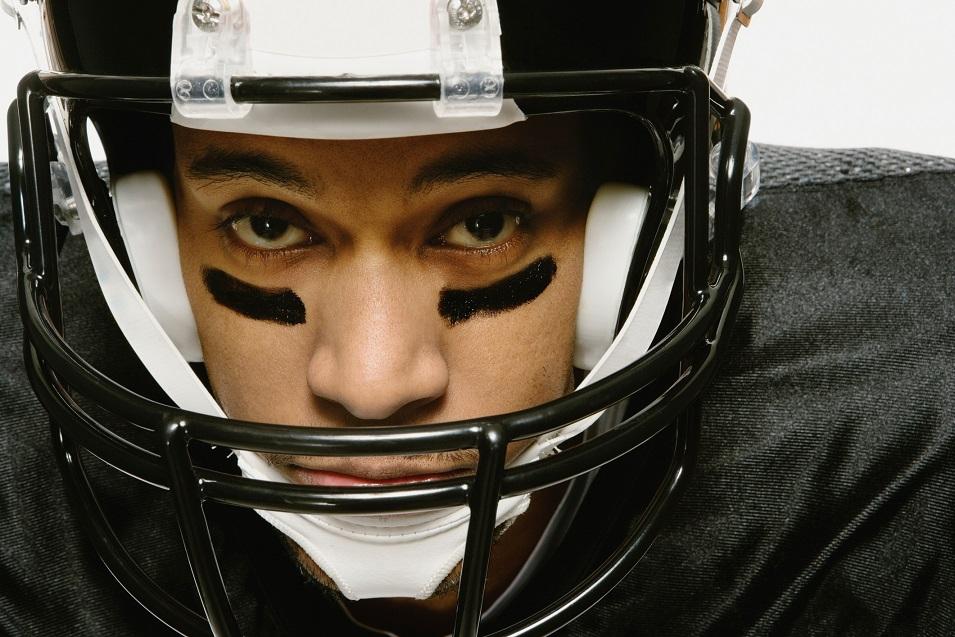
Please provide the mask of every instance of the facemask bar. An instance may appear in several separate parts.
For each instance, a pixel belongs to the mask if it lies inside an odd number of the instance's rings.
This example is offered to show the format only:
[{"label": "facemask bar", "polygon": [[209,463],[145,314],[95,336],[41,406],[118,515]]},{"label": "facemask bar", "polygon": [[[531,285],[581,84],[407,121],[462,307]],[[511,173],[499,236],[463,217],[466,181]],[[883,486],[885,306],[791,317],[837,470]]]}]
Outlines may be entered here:
[{"label": "facemask bar", "polygon": [[[687,475],[698,421],[695,401],[712,372],[722,337],[738,303],[742,277],[738,254],[737,223],[748,114],[743,104],[712,94],[706,78],[698,69],[522,74],[507,78],[508,96],[530,103],[642,93],[680,93],[688,104],[686,188],[688,192],[684,270],[688,295],[683,321],[642,359],[594,385],[545,405],[500,417],[439,425],[369,429],[314,429],[240,422],[205,417],[155,403],[125,390],[91,368],[63,342],[56,268],[57,246],[49,184],[45,99],[52,95],[112,103],[159,102],[169,99],[165,78],[94,78],[86,76],[28,76],[20,86],[19,109],[11,112],[11,149],[11,157],[23,156],[22,166],[12,165],[18,256],[21,268],[20,301],[25,316],[27,368],[35,390],[53,418],[55,443],[62,451],[61,463],[77,491],[88,490],[74,440],[113,466],[154,484],[171,488],[183,519],[184,540],[215,634],[238,635],[209,539],[201,502],[207,499],[241,506],[308,512],[385,512],[468,504],[472,511],[454,635],[478,634],[487,556],[494,530],[493,509],[499,497],[533,491],[590,471],[628,452],[677,420],[679,433],[669,474],[629,541],[578,587],[540,613],[499,634],[539,634],[559,628],[585,610],[622,579],[647,548],[663,513]],[[338,489],[262,483],[193,466],[187,450],[189,439],[264,452],[321,455],[413,454],[476,447],[481,453],[476,477],[415,486]],[[504,470],[506,442],[540,435],[617,403],[678,364],[683,374],[661,397],[611,431],[562,454],[527,465]],[[300,92],[273,78],[235,79],[233,89],[239,101],[306,101],[316,99],[434,99],[437,83],[421,78],[336,79],[300,78],[292,83]],[[159,618],[188,635],[204,619],[146,583],[121,546],[103,557],[133,595],[168,614]],[[133,422],[163,432],[163,457],[125,442],[82,411],[62,382]],[[722,152],[717,179],[717,278],[710,284],[707,258],[707,209],[708,133],[711,108],[722,121]],[[79,507],[92,514],[91,529],[101,531],[97,549],[115,538],[91,494],[79,496]]]}]

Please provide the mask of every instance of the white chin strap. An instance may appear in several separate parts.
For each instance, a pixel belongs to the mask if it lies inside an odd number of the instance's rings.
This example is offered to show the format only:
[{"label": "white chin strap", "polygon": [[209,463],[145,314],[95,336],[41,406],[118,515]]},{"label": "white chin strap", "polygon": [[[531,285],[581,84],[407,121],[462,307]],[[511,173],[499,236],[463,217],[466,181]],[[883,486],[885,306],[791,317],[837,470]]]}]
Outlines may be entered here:
[{"label": "white chin strap", "polygon": [[[420,512],[396,513],[384,515],[310,515],[261,510],[257,512],[302,548],[317,565],[334,581],[345,597],[352,600],[372,598],[407,597],[423,599],[431,596],[437,587],[463,558],[470,512],[466,506]],[[256,453],[238,452],[240,466],[244,476],[285,483],[285,477]],[[531,497],[524,495],[501,500],[498,504],[496,522],[498,526],[510,521],[527,510]]]}]

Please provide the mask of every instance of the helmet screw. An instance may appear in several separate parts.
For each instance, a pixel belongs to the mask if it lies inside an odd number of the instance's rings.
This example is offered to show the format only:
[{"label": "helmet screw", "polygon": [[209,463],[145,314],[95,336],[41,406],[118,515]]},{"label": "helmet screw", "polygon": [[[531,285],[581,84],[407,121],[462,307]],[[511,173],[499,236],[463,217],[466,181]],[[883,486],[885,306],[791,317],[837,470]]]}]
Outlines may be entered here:
[{"label": "helmet screw", "polygon": [[483,6],[480,0],[449,0],[447,7],[449,16],[449,22],[451,27],[456,30],[468,30],[479,24],[483,16]]},{"label": "helmet screw", "polygon": [[211,99],[216,99],[221,97],[220,83],[214,79],[207,79],[203,84],[202,90],[205,97]]},{"label": "helmet screw", "polygon": [[214,32],[220,27],[223,13],[228,10],[227,0],[194,0],[192,6],[192,16],[194,24],[202,31],[207,32]]},{"label": "helmet screw", "polygon": [[491,77],[486,77],[480,81],[480,88],[484,97],[495,97],[499,91],[499,82],[495,79]]},{"label": "helmet screw", "polygon": [[178,81],[175,86],[176,95],[183,101],[188,101],[191,97],[192,90],[193,86],[191,81],[183,79]]},{"label": "helmet screw", "polygon": [[465,99],[470,93],[470,86],[468,80],[460,76],[456,76],[450,79],[448,90],[448,97],[454,99]]}]

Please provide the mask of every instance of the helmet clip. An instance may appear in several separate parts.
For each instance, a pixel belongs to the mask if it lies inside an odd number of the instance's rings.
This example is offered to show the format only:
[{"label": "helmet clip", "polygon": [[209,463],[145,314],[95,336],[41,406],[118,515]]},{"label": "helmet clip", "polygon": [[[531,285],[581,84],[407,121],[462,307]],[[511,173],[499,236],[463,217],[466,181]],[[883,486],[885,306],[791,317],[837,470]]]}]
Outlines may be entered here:
[{"label": "helmet clip", "polygon": [[501,32],[496,0],[432,0],[432,58],[441,80],[441,97],[434,104],[435,113],[440,117],[492,117],[500,114],[503,103],[503,67],[500,40]]},{"label": "helmet clip", "polygon": [[53,199],[53,214],[58,223],[68,228],[71,235],[78,235],[82,233],[77,205],[69,179],[66,165],[59,161],[50,161],[50,168],[51,184]]},{"label": "helmet clip", "polygon": [[244,117],[252,107],[248,104],[237,104],[231,96],[231,80],[234,75],[250,74],[251,58],[249,50],[249,20],[241,0],[180,0],[174,17],[170,80],[174,108],[186,118],[231,119]]}]

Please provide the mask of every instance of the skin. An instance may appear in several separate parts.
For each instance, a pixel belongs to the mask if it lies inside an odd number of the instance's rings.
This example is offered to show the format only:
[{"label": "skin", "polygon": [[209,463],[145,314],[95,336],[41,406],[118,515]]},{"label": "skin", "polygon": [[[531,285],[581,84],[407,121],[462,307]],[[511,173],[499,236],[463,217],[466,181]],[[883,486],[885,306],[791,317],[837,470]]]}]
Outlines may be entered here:
[{"label": "skin", "polygon": [[[586,134],[580,120],[567,116],[538,119],[493,131],[384,140],[305,140],[175,129],[175,180],[182,269],[213,390],[228,415],[245,420],[325,427],[437,423],[520,410],[557,398],[573,388],[574,325],[581,278],[583,234],[594,181],[586,171]],[[310,474],[304,467],[381,481],[411,474],[472,471],[476,458],[471,450],[423,456],[336,458],[270,457],[293,480],[308,483]],[[438,311],[442,290],[468,290],[492,286],[544,257],[552,257],[557,267],[552,282],[532,300],[503,312],[477,313],[451,327]],[[293,290],[305,306],[307,321],[294,325],[249,318],[217,302],[203,281],[203,271],[213,267],[255,287]],[[487,600],[498,595],[532,549],[560,494],[535,495],[530,509],[496,542],[490,567]],[[381,627],[415,626],[417,635],[449,630],[455,592],[446,591],[429,600],[371,600],[351,605],[354,614]],[[517,221],[484,246],[461,245],[473,239],[464,222],[483,213]],[[249,244],[251,214],[289,220],[294,227],[264,248]],[[462,156],[509,156],[520,155],[519,170],[463,170]],[[274,163],[256,168],[236,159],[247,152],[267,156]],[[299,550],[303,566],[322,582],[324,574]],[[511,443],[509,460],[527,445]],[[219,161],[200,161],[217,148]],[[305,239],[276,250],[288,237]],[[435,171],[434,167],[458,166],[457,172]],[[293,172],[274,172],[275,161]]]}]

